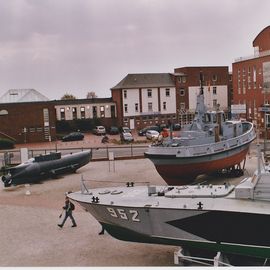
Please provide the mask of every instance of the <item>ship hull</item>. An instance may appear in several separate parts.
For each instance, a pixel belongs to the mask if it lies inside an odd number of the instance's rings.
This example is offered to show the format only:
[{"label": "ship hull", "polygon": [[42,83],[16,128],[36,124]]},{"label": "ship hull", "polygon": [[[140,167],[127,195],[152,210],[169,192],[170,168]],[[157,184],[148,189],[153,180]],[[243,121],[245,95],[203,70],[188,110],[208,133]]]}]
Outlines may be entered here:
[{"label": "ship hull", "polygon": [[249,148],[249,144],[245,144],[240,146],[233,149],[227,150],[217,153],[213,153],[200,156],[182,157],[176,157],[176,155],[161,155],[151,154],[145,153],[145,156],[151,160],[154,164],[157,171],[160,175],[165,181],[169,185],[183,185],[188,184],[194,181],[197,176],[204,174],[211,174],[220,171],[224,169],[230,168],[237,164],[240,164],[245,158],[248,152]]},{"label": "ship hull", "polygon": [[[202,211],[190,209],[155,209],[148,207],[135,208],[121,206],[121,207],[106,205],[87,204],[79,202],[85,209],[93,215],[110,235],[117,239],[125,241],[180,246],[187,249],[193,248],[218,252],[260,258],[270,258],[270,237],[268,237],[268,225],[270,221],[270,214],[262,214],[225,211]],[[136,211],[138,221],[132,221],[132,217],[127,213],[135,213],[131,211]],[[260,228],[255,234],[254,228]],[[209,226],[209,224],[215,224],[215,226]],[[127,214],[127,219],[123,218]],[[113,215],[117,212],[117,216]]]}]

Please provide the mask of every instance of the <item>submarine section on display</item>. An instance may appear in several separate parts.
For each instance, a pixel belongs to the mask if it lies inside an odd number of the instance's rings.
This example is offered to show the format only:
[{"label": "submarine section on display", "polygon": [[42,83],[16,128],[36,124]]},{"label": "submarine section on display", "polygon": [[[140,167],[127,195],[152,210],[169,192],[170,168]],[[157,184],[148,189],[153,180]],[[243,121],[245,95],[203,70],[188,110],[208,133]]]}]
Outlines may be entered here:
[{"label": "submarine section on display", "polygon": [[31,183],[36,183],[42,180],[55,177],[59,175],[68,173],[72,173],[76,172],[76,170],[90,162],[92,155],[92,150],[69,154],[61,156],[61,152],[53,152],[48,154],[37,156],[26,161],[27,162],[22,163],[17,166],[9,168],[5,170],[5,174],[1,177],[4,184],[4,187],[8,187],[22,184]]}]

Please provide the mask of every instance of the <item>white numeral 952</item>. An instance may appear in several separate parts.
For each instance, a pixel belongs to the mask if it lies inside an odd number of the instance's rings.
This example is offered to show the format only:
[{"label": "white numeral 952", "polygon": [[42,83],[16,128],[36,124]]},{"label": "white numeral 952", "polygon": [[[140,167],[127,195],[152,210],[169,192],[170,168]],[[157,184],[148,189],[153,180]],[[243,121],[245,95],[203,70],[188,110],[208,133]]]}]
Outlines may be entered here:
[{"label": "white numeral 952", "polygon": [[130,219],[135,222],[139,222],[141,220],[138,217],[138,211],[134,210],[117,209],[112,208],[108,207],[107,209],[111,216],[116,218],[120,218],[124,220],[128,220]]}]

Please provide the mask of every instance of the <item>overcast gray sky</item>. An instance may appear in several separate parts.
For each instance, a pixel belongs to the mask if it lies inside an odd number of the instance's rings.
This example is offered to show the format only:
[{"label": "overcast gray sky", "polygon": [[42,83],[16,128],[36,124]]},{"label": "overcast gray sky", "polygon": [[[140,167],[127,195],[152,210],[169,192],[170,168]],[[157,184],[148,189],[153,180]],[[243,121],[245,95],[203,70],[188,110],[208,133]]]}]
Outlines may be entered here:
[{"label": "overcast gray sky", "polygon": [[259,32],[270,24],[270,0],[128,0],[0,0],[0,96],[9,89],[20,88],[33,88],[39,91],[50,99],[60,99],[66,92],[74,94],[78,98],[85,98],[88,91],[95,91],[98,97],[111,97],[110,88],[114,86],[129,73],[146,73],[173,72],[174,68],[185,66],[226,65],[231,69],[231,64],[236,57],[253,55],[252,42]]}]

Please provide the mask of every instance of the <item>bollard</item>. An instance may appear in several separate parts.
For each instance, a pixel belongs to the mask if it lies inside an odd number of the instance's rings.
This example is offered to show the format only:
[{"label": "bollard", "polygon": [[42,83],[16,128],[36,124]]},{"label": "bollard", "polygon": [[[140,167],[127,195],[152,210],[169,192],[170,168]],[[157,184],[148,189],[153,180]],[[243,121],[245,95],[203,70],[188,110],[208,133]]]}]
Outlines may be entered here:
[{"label": "bollard", "polygon": [[25,184],[25,186],[26,190],[25,195],[31,195],[30,188],[30,184]]}]

